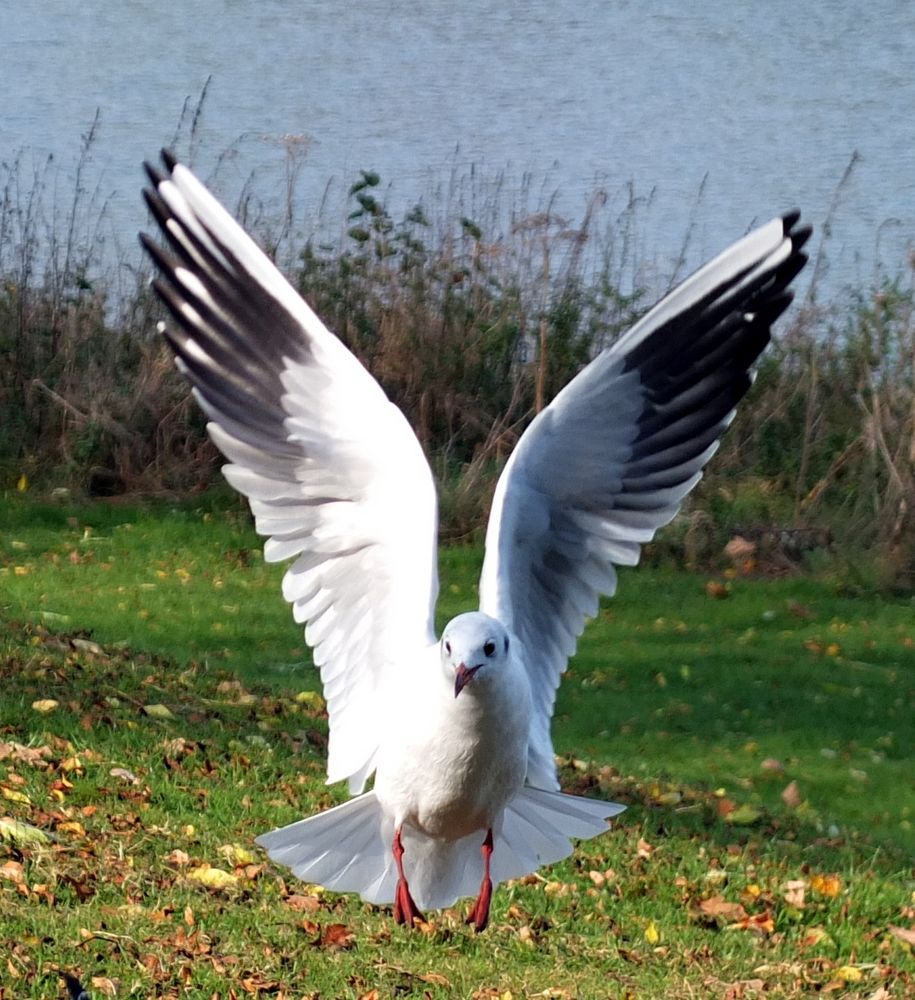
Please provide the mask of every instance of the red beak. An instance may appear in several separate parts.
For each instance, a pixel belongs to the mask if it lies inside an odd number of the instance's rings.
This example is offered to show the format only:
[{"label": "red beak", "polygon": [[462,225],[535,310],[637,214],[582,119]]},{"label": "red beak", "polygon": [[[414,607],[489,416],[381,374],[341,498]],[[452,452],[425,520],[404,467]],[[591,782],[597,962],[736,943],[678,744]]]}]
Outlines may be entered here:
[{"label": "red beak", "polygon": [[479,666],[468,668],[465,664],[461,663],[458,667],[455,673],[455,681],[454,692],[455,698],[460,694],[463,689],[471,680],[476,672],[479,668]]}]

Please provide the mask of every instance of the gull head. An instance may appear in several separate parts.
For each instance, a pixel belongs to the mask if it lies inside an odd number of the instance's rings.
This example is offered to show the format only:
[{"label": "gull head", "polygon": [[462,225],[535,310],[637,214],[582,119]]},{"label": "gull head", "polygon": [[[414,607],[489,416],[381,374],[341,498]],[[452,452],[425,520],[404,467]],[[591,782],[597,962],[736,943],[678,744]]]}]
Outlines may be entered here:
[{"label": "gull head", "polygon": [[508,631],[500,622],[481,612],[473,612],[460,615],[450,621],[442,635],[440,644],[441,662],[449,682],[453,681],[455,698],[470,683],[478,684],[498,672],[508,659],[510,644]]}]

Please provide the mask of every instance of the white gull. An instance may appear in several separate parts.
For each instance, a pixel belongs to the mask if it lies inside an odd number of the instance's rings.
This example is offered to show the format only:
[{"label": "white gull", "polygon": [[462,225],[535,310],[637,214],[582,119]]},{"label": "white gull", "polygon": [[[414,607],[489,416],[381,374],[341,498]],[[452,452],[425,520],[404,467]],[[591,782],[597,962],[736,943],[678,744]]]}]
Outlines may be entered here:
[{"label": "white gull", "polygon": [[526,429],[498,481],[487,532],[479,611],[459,615],[435,638],[437,500],[430,468],[404,416],[191,171],[163,152],[164,172],[147,167],[153,187],[144,193],[169,249],[141,237],[161,272],[154,285],[173,317],[163,332],[207,417],[210,436],[229,461],[222,471],[248,500],[269,561],[293,560],[282,586],[319,667],[329,714],[328,783],[346,780],[354,799],[257,839],[270,855],[307,881],[393,905],[396,921],[412,925],[423,909],[449,906],[462,896],[477,896],[468,919],[481,931],[488,923],[492,886],[570,855],[572,838],[597,836],[622,806],[560,792],[550,730],[557,685],[587,620],[616,588],[616,565],[636,565],[642,545],[672,519],[703,473],[751,380],[751,367],[770,339],[770,327],[792,299],[787,287],[807,260],[801,250],[810,233],[794,213],[774,220],[738,241],[680,285],[571,381]]}]

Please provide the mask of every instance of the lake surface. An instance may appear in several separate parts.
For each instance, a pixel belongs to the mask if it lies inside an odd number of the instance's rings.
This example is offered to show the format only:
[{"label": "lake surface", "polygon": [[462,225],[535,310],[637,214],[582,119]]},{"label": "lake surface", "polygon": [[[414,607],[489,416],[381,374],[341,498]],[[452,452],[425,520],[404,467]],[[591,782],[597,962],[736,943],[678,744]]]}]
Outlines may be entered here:
[{"label": "lake surface", "polygon": [[890,0],[821,0],[682,4],[620,0],[465,0],[460,4],[438,0],[343,3],[338,0],[197,0],[193,3],[30,0],[4,5],[0,46],[0,158],[8,162],[22,150],[31,169],[53,153],[59,198],[69,198],[81,141],[99,109],[99,129],[82,180],[106,206],[103,230],[110,249],[133,248],[134,233],[145,225],[139,164],[175,139],[185,100],[194,105],[211,79],[191,150],[187,120],[174,143],[232,205],[246,184],[269,204],[283,205],[290,150],[300,158],[297,226],[305,232],[325,195],[327,217],[339,217],[347,188],[361,167],[380,172],[395,207],[447,188],[453,176],[503,177],[506,189],[522,188],[526,174],[537,198],[558,190],[557,208],[571,220],[580,220],[597,185],[621,208],[632,189],[647,202],[641,219],[642,250],[662,271],[677,255],[691,221],[690,263],[694,264],[771,215],[798,204],[815,225],[824,222],[851,157],[858,159],[840,194],[826,250],[831,285],[870,281],[879,266],[892,275],[904,269],[915,228],[915,3]]}]

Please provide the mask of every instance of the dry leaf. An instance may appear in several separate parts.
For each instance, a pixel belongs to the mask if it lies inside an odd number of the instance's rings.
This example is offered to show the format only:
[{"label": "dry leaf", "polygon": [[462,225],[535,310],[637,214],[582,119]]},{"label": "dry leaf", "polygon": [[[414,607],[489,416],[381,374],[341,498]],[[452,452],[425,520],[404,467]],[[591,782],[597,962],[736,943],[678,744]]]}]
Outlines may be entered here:
[{"label": "dry leaf", "polygon": [[316,945],[321,948],[329,951],[346,950],[352,948],[355,942],[355,935],[346,925],[338,923],[326,925]]},{"label": "dry leaf", "polygon": [[20,862],[13,860],[9,860],[0,865],[0,878],[8,879],[14,882],[19,883],[24,881],[24,867]]},{"label": "dry leaf", "polygon": [[825,928],[817,926],[810,928],[800,942],[801,948],[807,948],[822,945],[829,946],[835,943]]},{"label": "dry leaf", "polygon": [[53,711],[59,706],[59,701],[52,699],[39,699],[32,703],[32,709],[43,714],[47,714]]},{"label": "dry leaf", "polygon": [[784,789],[781,794],[781,797],[786,806],[790,808],[796,808],[800,806],[803,800],[796,781],[792,780]]},{"label": "dry leaf", "polygon": [[806,882],[803,880],[791,880],[785,884],[783,894],[787,904],[801,910],[805,904],[805,898]]},{"label": "dry leaf", "polygon": [[93,976],[90,981],[93,988],[106,997],[117,997],[117,990],[115,984],[110,978],[97,976]]},{"label": "dry leaf", "polygon": [[769,911],[749,917],[748,917],[727,927],[728,930],[748,930],[760,934],[768,935],[774,933],[775,928],[774,919]]},{"label": "dry leaf", "polygon": [[713,920],[730,922],[743,920],[747,918],[747,912],[740,903],[727,902],[721,894],[699,901],[698,909],[702,915]]},{"label": "dry leaf", "polygon": [[26,847],[49,843],[50,839],[46,833],[39,829],[26,823],[18,821],[10,817],[0,817],[0,839],[10,843],[16,847]]},{"label": "dry leaf", "polygon": [[255,864],[257,860],[254,854],[246,848],[237,844],[226,844],[217,848],[217,853],[224,857],[234,865],[239,866]]},{"label": "dry leaf", "polygon": [[238,885],[239,880],[237,876],[226,871],[203,864],[191,870],[187,875],[188,879],[209,888],[218,889],[232,888]]},{"label": "dry leaf", "polygon": [[4,798],[10,801],[26,805],[31,805],[31,801],[28,795],[17,790],[2,786],[0,792]]},{"label": "dry leaf", "polygon": [[661,937],[654,920],[650,920],[644,932],[645,940],[651,945],[657,945]]},{"label": "dry leaf", "polygon": [[827,897],[834,898],[840,894],[842,887],[841,880],[838,875],[833,874],[823,875],[816,874],[811,876],[810,881],[810,886],[811,890]]},{"label": "dry leaf", "polygon": [[890,925],[888,929],[890,934],[898,940],[915,948],[915,928],[907,929],[901,927]]},{"label": "dry leaf", "polygon": [[139,779],[133,772],[126,768],[120,767],[115,767],[110,769],[109,774],[111,776],[125,781],[131,784],[140,784]]},{"label": "dry leaf", "polygon": [[284,900],[285,904],[295,911],[302,912],[316,912],[320,907],[320,901],[316,896],[297,894],[288,895]]},{"label": "dry leaf", "polygon": [[146,715],[156,719],[168,720],[174,718],[173,714],[164,704],[152,704],[144,706],[144,711]]},{"label": "dry leaf", "polygon": [[754,824],[762,817],[762,813],[750,804],[744,803],[728,813],[723,818],[726,823],[744,826],[748,826]]}]

